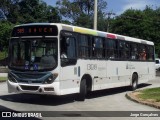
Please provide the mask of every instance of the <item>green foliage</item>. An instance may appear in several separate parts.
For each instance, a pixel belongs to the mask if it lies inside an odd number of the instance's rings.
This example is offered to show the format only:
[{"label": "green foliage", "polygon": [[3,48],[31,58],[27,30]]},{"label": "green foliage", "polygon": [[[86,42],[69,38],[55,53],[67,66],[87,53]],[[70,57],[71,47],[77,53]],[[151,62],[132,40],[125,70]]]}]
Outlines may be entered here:
[{"label": "green foliage", "polygon": [[61,20],[61,18],[57,9],[51,6],[46,6],[48,5],[44,2],[40,0],[0,0],[0,8],[3,12],[7,18],[7,21],[0,21],[0,50],[2,50],[2,45],[5,51],[7,51],[8,45],[8,41],[10,37],[11,31],[14,25],[19,24],[29,23],[34,22],[32,23],[39,22],[60,22]]},{"label": "green foliage", "polygon": [[0,77],[0,82],[8,80],[7,79],[7,77]]},{"label": "green foliage", "polygon": [[143,11],[131,9],[125,11],[124,13],[112,20],[112,27],[111,32],[123,35],[139,38],[147,40],[152,41],[155,43],[156,52],[157,54],[160,50],[160,42],[159,44],[160,36],[160,17],[159,18],[160,12],[160,8],[153,10],[152,8],[148,7],[146,7]]},{"label": "green foliage", "polygon": [[60,22],[61,18],[57,9],[51,6],[46,6],[48,5],[44,2],[40,0],[0,0],[0,5],[0,9],[4,12],[10,22],[15,24],[17,23],[21,24],[35,22]]},{"label": "green foliage", "polygon": [[1,50],[2,52],[2,48],[5,49],[9,48],[8,47],[8,45],[9,41],[8,41],[10,37],[11,31],[13,27],[13,24],[7,21],[0,21],[0,44]]},{"label": "green foliage", "polygon": [[[94,6],[94,0],[58,0],[57,3],[57,7],[60,11],[61,14],[63,18],[67,19],[74,25],[90,28],[93,28]],[[102,17],[98,17],[98,29],[103,29],[102,25],[105,18],[105,11],[107,4],[108,3],[104,0],[100,0],[102,1],[98,1],[98,14]],[[99,25],[100,23],[100,27]]]}]

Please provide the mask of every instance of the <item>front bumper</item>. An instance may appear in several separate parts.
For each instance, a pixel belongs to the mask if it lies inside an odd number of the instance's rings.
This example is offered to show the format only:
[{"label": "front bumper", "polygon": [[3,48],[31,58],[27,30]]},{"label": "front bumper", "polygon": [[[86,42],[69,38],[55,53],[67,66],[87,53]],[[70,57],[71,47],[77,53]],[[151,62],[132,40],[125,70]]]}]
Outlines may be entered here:
[{"label": "front bumper", "polygon": [[8,92],[11,93],[13,92],[18,93],[24,93],[37,94],[41,94],[56,95],[60,95],[59,86],[59,82],[54,82],[51,84],[32,84],[16,83],[12,82],[8,80],[7,82],[8,88]]}]

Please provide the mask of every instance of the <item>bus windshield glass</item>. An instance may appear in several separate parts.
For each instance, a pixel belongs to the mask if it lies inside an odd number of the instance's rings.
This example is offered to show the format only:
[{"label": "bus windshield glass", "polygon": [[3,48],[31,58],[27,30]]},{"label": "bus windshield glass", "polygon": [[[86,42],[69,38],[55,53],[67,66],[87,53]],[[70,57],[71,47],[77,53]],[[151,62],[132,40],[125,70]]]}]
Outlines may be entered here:
[{"label": "bus windshield glass", "polygon": [[58,50],[57,42],[57,38],[49,38],[51,39],[45,38],[33,38],[25,39],[19,38],[17,39],[11,39],[10,46],[10,62],[9,64],[11,68],[20,70],[31,71],[45,70],[49,69],[54,69],[57,65],[57,48]]}]

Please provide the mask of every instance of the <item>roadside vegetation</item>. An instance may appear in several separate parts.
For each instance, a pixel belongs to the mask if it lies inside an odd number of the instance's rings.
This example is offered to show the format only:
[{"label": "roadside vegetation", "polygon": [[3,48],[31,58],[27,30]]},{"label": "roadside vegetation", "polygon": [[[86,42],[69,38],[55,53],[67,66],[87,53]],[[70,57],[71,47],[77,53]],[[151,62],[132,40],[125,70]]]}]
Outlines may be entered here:
[{"label": "roadside vegetation", "polygon": [[8,80],[7,79],[7,77],[0,77],[0,82]]},{"label": "roadside vegetation", "polygon": [[138,97],[144,100],[151,100],[152,101],[153,100],[155,102],[160,102],[160,87],[156,88],[153,88],[147,89],[140,91],[139,90],[140,94],[139,93]]}]

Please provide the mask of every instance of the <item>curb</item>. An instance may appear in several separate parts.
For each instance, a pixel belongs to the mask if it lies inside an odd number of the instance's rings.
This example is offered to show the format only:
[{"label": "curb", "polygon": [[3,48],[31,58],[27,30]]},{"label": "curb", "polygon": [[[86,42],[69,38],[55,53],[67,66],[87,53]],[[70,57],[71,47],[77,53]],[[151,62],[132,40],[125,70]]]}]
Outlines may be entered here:
[{"label": "curb", "polygon": [[147,105],[151,107],[153,107],[159,109],[160,109],[160,105],[158,105],[158,106],[151,102],[141,100],[137,98],[133,98],[132,94],[131,96],[132,93],[126,93],[126,95],[125,95],[127,99],[131,100],[131,101],[145,105]]},{"label": "curb", "polygon": [[0,80],[0,83],[8,81],[6,80]]}]

